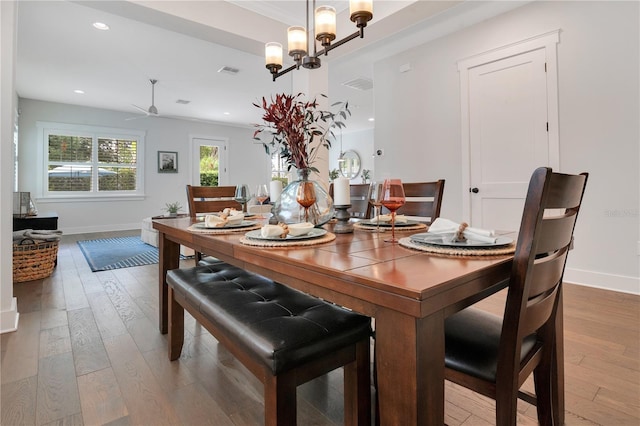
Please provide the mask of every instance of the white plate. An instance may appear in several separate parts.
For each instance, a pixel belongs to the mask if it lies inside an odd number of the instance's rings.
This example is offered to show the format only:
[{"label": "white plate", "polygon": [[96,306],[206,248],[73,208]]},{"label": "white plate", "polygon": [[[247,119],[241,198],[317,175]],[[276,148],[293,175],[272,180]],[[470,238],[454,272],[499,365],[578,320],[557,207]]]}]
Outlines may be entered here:
[{"label": "white plate", "polygon": [[207,229],[221,229],[236,228],[240,228],[249,227],[254,225],[258,222],[254,221],[250,221],[244,220],[241,223],[237,224],[232,224],[230,225],[228,224],[222,227],[217,227],[213,226],[209,227],[203,222],[199,222],[192,225],[196,228]]},{"label": "white plate", "polygon": [[495,243],[490,243],[472,240],[460,241],[453,241],[454,233],[448,234],[439,234],[422,233],[418,234],[414,234],[410,238],[411,241],[416,243],[447,247],[457,247],[480,248],[492,248],[506,246],[512,243],[514,239],[503,236],[498,236]]},{"label": "white plate", "polygon": [[245,235],[247,238],[259,240],[284,241],[295,240],[301,240],[312,239],[320,237],[328,233],[326,230],[318,228],[313,228],[310,232],[304,235],[298,236],[287,235],[286,238],[280,238],[279,236],[269,237],[262,237],[260,229],[247,232]]}]

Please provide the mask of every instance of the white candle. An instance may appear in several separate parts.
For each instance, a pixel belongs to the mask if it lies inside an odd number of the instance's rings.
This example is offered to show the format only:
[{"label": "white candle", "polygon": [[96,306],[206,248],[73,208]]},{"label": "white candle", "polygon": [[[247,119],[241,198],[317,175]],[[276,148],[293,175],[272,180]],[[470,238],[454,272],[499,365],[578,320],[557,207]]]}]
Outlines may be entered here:
[{"label": "white candle", "polygon": [[270,182],[270,200],[272,204],[275,203],[280,196],[282,191],[282,182],[278,180],[273,180],[271,181]]},{"label": "white candle", "polygon": [[340,177],[334,180],[334,205],[350,205],[350,182],[348,178]]}]

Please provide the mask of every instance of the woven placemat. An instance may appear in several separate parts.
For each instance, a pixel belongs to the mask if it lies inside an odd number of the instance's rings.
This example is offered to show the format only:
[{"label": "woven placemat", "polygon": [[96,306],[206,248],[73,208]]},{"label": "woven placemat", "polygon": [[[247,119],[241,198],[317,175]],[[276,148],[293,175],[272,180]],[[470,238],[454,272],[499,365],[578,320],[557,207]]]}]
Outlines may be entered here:
[{"label": "woven placemat", "polygon": [[306,240],[285,240],[281,241],[271,240],[261,240],[242,237],[239,241],[241,244],[259,247],[292,247],[309,246],[323,244],[335,240],[336,235],[328,231],[326,234],[320,237]]},{"label": "woven placemat", "polygon": [[[395,232],[406,232],[410,231],[423,230],[427,228],[427,225],[423,223],[419,223],[406,226],[395,226]],[[371,225],[358,222],[354,224],[354,228],[359,230],[370,231],[376,231],[377,229],[376,225]],[[391,227],[387,226],[383,226],[379,229],[391,232]]]},{"label": "woven placemat", "polygon": [[399,240],[399,244],[404,247],[426,252],[451,256],[497,256],[515,253],[515,244],[494,248],[484,248],[480,249],[476,248],[450,247],[444,247],[415,243],[411,241],[410,237],[404,237]]},{"label": "woven placemat", "polygon": [[195,227],[194,225],[190,225],[187,229],[192,232],[208,234],[215,234],[219,235],[236,233],[241,232],[246,232],[251,230],[260,229],[262,225],[258,223],[250,226],[245,227],[229,228],[205,228]]}]

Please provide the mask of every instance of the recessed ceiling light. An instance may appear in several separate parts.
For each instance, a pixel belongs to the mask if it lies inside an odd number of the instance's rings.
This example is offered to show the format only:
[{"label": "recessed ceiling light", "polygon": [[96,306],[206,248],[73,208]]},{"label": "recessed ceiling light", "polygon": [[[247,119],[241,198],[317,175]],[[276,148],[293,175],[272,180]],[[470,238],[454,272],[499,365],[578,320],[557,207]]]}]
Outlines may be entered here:
[{"label": "recessed ceiling light", "polygon": [[369,118],[368,121],[371,122],[375,121],[375,118],[371,117],[373,118]]},{"label": "recessed ceiling light", "polygon": [[107,24],[100,22],[94,22],[93,25],[93,27],[99,30],[109,30],[110,28]]},{"label": "recessed ceiling light", "polygon": [[230,115],[230,112],[225,112],[222,114],[226,115]]},{"label": "recessed ceiling light", "polygon": [[75,89],[74,92],[74,93],[79,94],[85,94],[85,92],[84,91],[79,89]]}]

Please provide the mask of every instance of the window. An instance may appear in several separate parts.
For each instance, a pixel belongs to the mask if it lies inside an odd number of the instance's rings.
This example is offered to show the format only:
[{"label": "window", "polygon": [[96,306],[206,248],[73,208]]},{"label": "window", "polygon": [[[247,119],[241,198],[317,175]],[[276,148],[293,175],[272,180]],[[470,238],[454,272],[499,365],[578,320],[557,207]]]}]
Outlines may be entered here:
[{"label": "window", "polygon": [[278,151],[271,154],[271,180],[281,180],[286,187],[288,179],[288,165],[285,158],[280,156]]},{"label": "window", "polygon": [[62,197],[68,198],[105,197],[136,195],[143,195],[142,168],[144,133],[127,130],[46,123],[38,123],[42,129],[44,158],[43,196],[51,198]]}]

